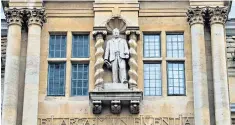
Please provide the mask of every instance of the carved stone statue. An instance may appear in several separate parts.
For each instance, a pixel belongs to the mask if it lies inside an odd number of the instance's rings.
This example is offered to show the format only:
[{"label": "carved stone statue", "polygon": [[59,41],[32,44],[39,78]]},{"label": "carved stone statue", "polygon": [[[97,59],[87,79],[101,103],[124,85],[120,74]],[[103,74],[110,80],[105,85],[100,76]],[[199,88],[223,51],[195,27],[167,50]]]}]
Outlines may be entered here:
[{"label": "carved stone statue", "polygon": [[113,83],[128,83],[127,79],[126,66],[126,59],[130,58],[129,57],[129,49],[126,40],[120,37],[120,34],[119,29],[115,28],[112,33],[113,33],[113,38],[107,41],[105,53],[104,57],[104,61],[108,68],[112,68],[112,79]]}]

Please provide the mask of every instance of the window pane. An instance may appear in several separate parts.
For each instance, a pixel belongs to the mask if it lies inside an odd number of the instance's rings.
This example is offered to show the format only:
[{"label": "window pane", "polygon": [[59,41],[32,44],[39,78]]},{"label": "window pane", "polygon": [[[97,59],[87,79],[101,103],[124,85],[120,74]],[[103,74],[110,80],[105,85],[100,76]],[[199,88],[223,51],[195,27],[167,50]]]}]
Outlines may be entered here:
[{"label": "window pane", "polygon": [[65,58],[66,56],[66,36],[64,35],[52,35],[50,36],[49,47],[49,58]]},{"label": "window pane", "polygon": [[173,57],[175,58],[184,57],[184,38],[182,37],[185,37],[181,34],[174,35],[170,34],[168,34],[167,37],[167,57]]},{"label": "window pane", "polygon": [[185,73],[184,68],[184,63],[180,62],[178,63],[172,62],[168,62],[168,67],[167,65],[168,69],[167,71],[168,77],[168,95],[185,95],[185,82],[184,78]]},{"label": "window pane", "polygon": [[72,53],[72,57],[75,58],[82,58],[89,57],[89,34],[74,34],[73,36],[72,45],[73,43]]},{"label": "window pane", "polygon": [[160,65],[162,64],[144,64],[144,92],[146,96],[157,96],[161,95],[161,87],[162,89],[161,80],[161,67]]},{"label": "window pane", "polygon": [[160,35],[158,34],[154,34],[152,35],[144,35],[144,57],[147,58],[159,57],[161,56],[160,53]]},{"label": "window pane", "polygon": [[48,68],[49,72],[48,70],[48,93],[47,93],[48,95],[57,96],[61,96],[65,94],[65,63],[49,63]]},{"label": "window pane", "polygon": [[81,95],[88,95],[88,77],[89,79],[88,73],[89,75],[88,68],[88,64],[72,64],[72,82],[73,80],[71,88],[72,91],[71,94],[72,96]]}]

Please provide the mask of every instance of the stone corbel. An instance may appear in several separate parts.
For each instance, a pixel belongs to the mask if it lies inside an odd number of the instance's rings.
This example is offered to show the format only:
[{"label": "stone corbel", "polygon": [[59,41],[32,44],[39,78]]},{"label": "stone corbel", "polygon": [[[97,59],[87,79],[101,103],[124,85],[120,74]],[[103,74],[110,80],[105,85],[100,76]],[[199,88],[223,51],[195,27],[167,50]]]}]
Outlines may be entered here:
[{"label": "stone corbel", "polygon": [[137,42],[140,32],[141,31],[135,30],[128,30],[127,29],[126,34],[129,40],[128,43],[130,47],[130,58],[128,63],[130,67],[129,71],[128,72],[129,78],[130,76],[129,83],[129,88],[133,90],[133,89],[137,89],[137,84],[138,76],[137,72],[138,68],[137,59]]},{"label": "stone corbel", "polygon": [[188,20],[188,21],[191,27],[193,24],[204,24],[205,20],[204,17],[205,19],[206,9],[207,8],[201,8],[198,7],[194,8],[189,8],[187,14],[186,12]]},{"label": "stone corbel", "polygon": [[228,12],[228,8],[226,7],[218,7],[218,6],[214,8],[208,7],[208,11],[210,19],[209,20],[211,25],[215,23],[219,23],[224,25],[227,20],[228,16],[227,18]]},{"label": "stone corbel", "polygon": [[34,8],[32,9],[28,9],[26,10],[26,14],[28,19],[27,22],[28,26],[33,24],[38,25],[42,27],[44,25],[42,24],[46,22],[46,15],[45,10],[44,8],[38,9]]},{"label": "stone corbel", "polygon": [[103,30],[98,30],[100,31],[93,31],[93,36],[96,42],[95,45],[96,50],[95,53],[95,60],[96,58],[95,65],[95,89],[100,90],[104,89],[103,88],[103,82],[104,84],[103,76],[104,72],[103,67],[104,61],[103,57],[104,53],[103,44],[104,46],[104,39],[107,34],[107,31]]},{"label": "stone corbel", "polygon": [[116,114],[120,114],[121,112],[121,107],[122,109],[121,105],[121,101],[119,100],[114,100],[112,101],[111,102],[111,113]]},{"label": "stone corbel", "polygon": [[130,113],[133,114],[139,114],[139,107],[140,101],[138,100],[131,100],[130,103]]},{"label": "stone corbel", "polygon": [[102,110],[102,101],[100,100],[94,100],[93,102],[92,100],[93,106],[93,114],[101,114]]},{"label": "stone corbel", "polygon": [[12,8],[14,9],[5,8],[5,12],[6,18],[8,25],[10,25],[14,24],[22,26],[23,20],[24,15],[25,11],[24,9],[20,9]]}]

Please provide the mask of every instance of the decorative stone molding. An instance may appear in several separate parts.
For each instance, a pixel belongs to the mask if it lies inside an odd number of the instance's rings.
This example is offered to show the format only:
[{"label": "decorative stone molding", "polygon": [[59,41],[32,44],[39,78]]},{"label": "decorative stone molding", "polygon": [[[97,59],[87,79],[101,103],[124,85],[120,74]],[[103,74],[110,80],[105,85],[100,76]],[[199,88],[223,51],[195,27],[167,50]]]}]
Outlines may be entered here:
[{"label": "decorative stone molding", "polygon": [[138,37],[140,33],[140,31],[136,30],[128,30],[127,29],[126,34],[129,39],[128,43],[130,47],[130,58],[128,63],[130,67],[129,71],[128,72],[130,78],[129,81],[129,88],[132,89],[137,89],[137,84],[138,76],[137,72],[138,68],[137,59],[137,53],[136,51],[137,47],[137,43]]},{"label": "decorative stone molding", "polygon": [[211,25],[215,23],[219,23],[224,25],[227,19],[228,13],[228,8],[226,7],[218,7],[218,6],[214,8],[209,8],[208,6],[208,13],[210,18],[209,20]]},{"label": "decorative stone molding", "polygon": [[10,9],[9,8],[5,8],[5,12],[6,18],[8,25],[10,25],[14,24],[22,26],[24,14],[25,13],[25,9],[18,9],[14,8]]},{"label": "decorative stone molding", "polygon": [[186,12],[188,20],[188,21],[191,27],[193,24],[204,24],[205,19],[204,19],[206,12],[206,8],[201,8],[197,7],[195,8],[189,8],[187,14]]},{"label": "decorative stone molding", "polygon": [[42,26],[44,25],[42,24],[46,22],[46,15],[45,10],[44,8],[40,9],[32,8],[34,9],[27,9],[26,14],[28,19],[27,22],[28,26],[34,24]]},{"label": "decorative stone molding", "polygon": [[95,55],[96,60],[95,65],[95,89],[99,90],[101,89],[102,91],[103,87],[103,83],[104,83],[103,77],[104,71],[103,67],[104,61],[103,57],[104,53],[103,44],[104,46],[104,39],[107,34],[107,31],[103,30],[104,31],[93,31],[93,37],[94,37],[96,41],[95,46],[96,50]]}]

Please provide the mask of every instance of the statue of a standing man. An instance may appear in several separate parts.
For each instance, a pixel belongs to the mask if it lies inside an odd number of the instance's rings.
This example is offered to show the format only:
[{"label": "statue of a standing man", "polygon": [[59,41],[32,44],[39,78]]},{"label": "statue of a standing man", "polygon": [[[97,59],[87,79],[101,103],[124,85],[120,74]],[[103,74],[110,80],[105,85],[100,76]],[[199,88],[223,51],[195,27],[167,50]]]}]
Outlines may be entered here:
[{"label": "statue of a standing man", "polygon": [[119,81],[122,83],[128,83],[127,79],[126,66],[126,62],[125,60],[129,58],[129,49],[126,40],[122,38],[120,38],[119,33],[119,29],[115,28],[113,31],[113,34],[114,38],[111,38],[113,39],[107,41],[106,49],[105,51],[104,60],[106,65],[109,66],[111,62],[112,72],[112,77],[113,83],[119,83]]}]

